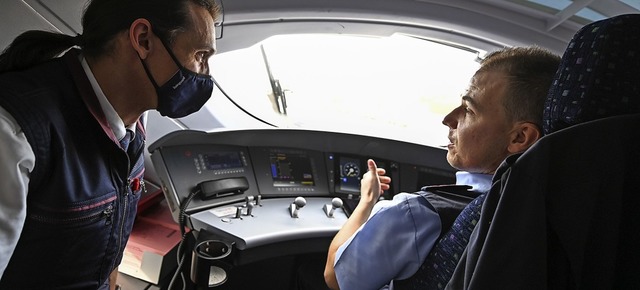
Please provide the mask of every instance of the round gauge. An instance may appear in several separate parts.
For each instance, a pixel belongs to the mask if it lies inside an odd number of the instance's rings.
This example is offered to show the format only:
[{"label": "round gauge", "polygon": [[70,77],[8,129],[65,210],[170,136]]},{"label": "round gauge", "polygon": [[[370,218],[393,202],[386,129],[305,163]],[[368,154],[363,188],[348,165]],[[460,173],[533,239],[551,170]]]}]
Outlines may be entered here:
[{"label": "round gauge", "polygon": [[360,174],[360,169],[358,165],[352,162],[348,162],[343,165],[342,172],[343,176],[348,177],[358,177]]}]

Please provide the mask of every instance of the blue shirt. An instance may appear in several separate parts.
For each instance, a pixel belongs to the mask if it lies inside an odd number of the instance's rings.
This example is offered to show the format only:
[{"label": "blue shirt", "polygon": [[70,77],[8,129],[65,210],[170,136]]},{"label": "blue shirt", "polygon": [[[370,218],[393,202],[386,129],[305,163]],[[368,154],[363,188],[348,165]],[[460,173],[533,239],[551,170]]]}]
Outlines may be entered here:
[{"label": "blue shirt", "polygon": [[[383,289],[393,280],[408,278],[416,272],[423,262],[440,235],[441,229],[440,217],[426,199],[419,195],[407,193],[399,193],[391,200],[380,201],[374,207],[368,221],[359,228],[337,251],[334,268],[338,283],[341,290],[352,290]],[[456,177],[456,185],[471,185],[475,191],[486,192],[490,188],[492,175],[484,174],[474,174],[466,172],[457,172]]]}]

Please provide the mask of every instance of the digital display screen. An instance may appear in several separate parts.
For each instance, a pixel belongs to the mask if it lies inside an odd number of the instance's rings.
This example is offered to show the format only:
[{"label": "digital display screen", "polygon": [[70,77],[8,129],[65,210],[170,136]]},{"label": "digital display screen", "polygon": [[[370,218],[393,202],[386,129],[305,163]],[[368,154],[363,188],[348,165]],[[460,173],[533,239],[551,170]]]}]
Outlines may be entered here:
[{"label": "digital display screen", "polygon": [[343,191],[359,193],[360,191],[360,181],[363,173],[361,169],[361,161],[356,158],[341,156],[339,159],[339,189]]},{"label": "digital display screen", "polygon": [[216,152],[212,154],[203,155],[205,163],[207,170],[219,170],[226,169],[243,167],[243,163],[239,152],[233,151],[227,152]]},{"label": "digital display screen", "polygon": [[303,153],[283,152],[270,152],[269,156],[270,162],[271,175],[273,180],[273,185],[277,187],[298,186],[315,186],[312,161],[310,157]]}]

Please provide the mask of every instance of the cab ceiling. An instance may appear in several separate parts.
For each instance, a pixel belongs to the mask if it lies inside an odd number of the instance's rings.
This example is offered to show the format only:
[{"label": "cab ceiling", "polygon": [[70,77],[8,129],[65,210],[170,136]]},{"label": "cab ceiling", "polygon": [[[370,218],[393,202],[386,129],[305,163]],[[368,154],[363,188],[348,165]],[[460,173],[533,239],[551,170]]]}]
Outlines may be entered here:
[{"label": "cab ceiling", "polygon": [[[581,9],[587,7],[607,17],[639,11],[617,0],[576,0],[561,11],[545,11],[525,0],[307,0],[224,0],[224,37],[218,43],[219,52],[223,52],[252,45],[274,34],[291,33],[327,33],[373,35],[388,35],[400,33],[467,46],[487,51],[501,46],[537,44],[561,53],[574,33],[587,22],[574,16]],[[0,15],[14,23],[5,23],[8,30],[3,33],[1,45],[5,47],[8,41],[27,28],[32,29],[44,28],[70,34],[81,33],[80,19],[86,0],[3,0],[3,10]]]}]

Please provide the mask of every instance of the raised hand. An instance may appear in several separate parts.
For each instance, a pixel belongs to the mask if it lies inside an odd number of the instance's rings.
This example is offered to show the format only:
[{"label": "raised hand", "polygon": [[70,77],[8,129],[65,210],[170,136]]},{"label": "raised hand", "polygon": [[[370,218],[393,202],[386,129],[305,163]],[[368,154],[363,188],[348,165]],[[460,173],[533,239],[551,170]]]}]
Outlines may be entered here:
[{"label": "raised hand", "polygon": [[361,202],[371,203],[375,203],[379,198],[382,193],[390,187],[391,178],[383,174],[386,174],[386,170],[382,168],[378,168],[374,160],[370,159],[367,162],[368,168],[368,172],[364,174],[361,183]]}]

